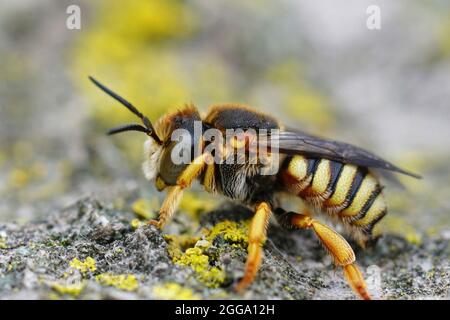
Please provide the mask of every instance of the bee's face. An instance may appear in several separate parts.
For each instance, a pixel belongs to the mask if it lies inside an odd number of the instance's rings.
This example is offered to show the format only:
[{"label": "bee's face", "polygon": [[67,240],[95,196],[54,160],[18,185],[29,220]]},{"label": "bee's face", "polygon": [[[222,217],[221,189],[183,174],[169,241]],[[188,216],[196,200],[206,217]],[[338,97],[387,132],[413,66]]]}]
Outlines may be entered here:
[{"label": "bee's face", "polygon": [[154,179],[158,173],[161,160],[162,151],[164,149],[163,145],[158,144],[155,140],[150,137],[145,141],[144,146],[144,155],[145,159],[142,166],[145,177],[149,180]]},{"label": "bee's face", "polygon": [[172,153],[176,142],[170,142],[163,146],[156,143],[152,139],[148,139],[144,145],[144,153],[145,159],[142,167],[144,172],[145,177],[149,180],[152,180],[158,176],[163,180],[165,185],[175,185],[178,177],[183,171],[188,164],[175,164],[172,160]]},{"label": "bee's face", "polygon": [[160,177],[166,185],[172,185],[176,184],[177,179],[187,165],[187,163],[175,164],[172,159],[172,153],[177,142],[172,140],[172,133],[177,129],[183,129],[191,135],[191,143],[194,143],[192,136],[195,121],[201,121],[200,117],[196,109],[192,107],[185,107],[187,108],[174,113],[166,115],[159,119],[155,125],[155,129],[158,135],[162,140],[162,144],[157,143],[151,136],[144,144],[144,151],[145,159],[143,165],[143,170],[146,178],[150,180]]}]

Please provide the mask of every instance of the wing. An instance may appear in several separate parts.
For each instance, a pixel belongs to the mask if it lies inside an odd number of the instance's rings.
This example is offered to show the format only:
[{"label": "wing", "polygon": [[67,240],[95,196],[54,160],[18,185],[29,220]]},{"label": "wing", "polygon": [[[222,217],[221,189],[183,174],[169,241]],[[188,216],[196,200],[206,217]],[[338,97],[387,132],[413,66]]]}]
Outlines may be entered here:
[{"label": "wing", "polygon": [[[279,136],[279,152],[285,154],[299,154],[323,158],[340,162],[347,163],[370,168],[391,171],[407,175],[416,178],[422,178],[416,174],[398,167],[391,163],[377,156],[370,152],[358,147],[345,143],[328,139],[324,139],[293,129],[281,130]],[[386,173],[388,177],[393,175]]]}]

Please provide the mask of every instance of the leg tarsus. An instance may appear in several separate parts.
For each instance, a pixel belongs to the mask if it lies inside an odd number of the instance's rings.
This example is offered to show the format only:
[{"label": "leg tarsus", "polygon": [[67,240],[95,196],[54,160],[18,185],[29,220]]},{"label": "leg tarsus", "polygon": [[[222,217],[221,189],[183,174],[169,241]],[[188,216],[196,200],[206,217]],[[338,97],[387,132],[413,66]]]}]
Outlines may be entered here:
[{"label": "leg tarsus", "polygon": [[158,229],[162,229],[162,227],[159,221],[160,220],[150,219],[152,220],[148,220],[147,223],[149,225],[155,226]]},{"label": "leg tarsus", "polygon": [[362,275],[359,269],[356,265],[355,263],[354,263],[344,266],[343,267],[344,275],[346,278],[348,282],[354,291],[356,293],[360,296],[365,300],[371,300],[371,298],[366,288],[366,284]]},{"label": "leg tarsus", "polygon": [[290,221],[294,227],[305,229],[313,229],[322,243],[333,258],[337,266],[341,266],[344,270],[344,274],[352,289],[362,298],[366,300],[370,300],[370,296],[367,291],[364,279],[359,269],[354,262],[356,258],[353,250],[346,240],[334,230],[326,225],[306,215],[294,213],[286,213],[290,215]]},{"label": "leg tarsus", "polygon": [[170,187],[167,195],[160,209],[159,214],[158,220],[150,220],[146,223],[156,226],[158,229],[162,229],[165,225],[171,218],[175,212],[182,198],[183,193],[183,189],[179,186]]},{"label": "leg tarsus", "polygon": [[262,246],[266,238],[266,231],[271,212],[270,206],[267,203],[263,202],[256,206],[256,212],[251,222],[249,232],[249,237],[248,254],[246,263],[244,276],[236,286],[235,289],[237,292],[241,292],[250,285],[253,281],[261,265],[263,254]]},{"label": "leg tarsus", "polygon": [[236,292],[240,293],[250,285],[253,281],[260,267],[263,255],[263,251],[259,243],[254,243],[250,244],[249,243],[247,260],[245,269],[245,273],[243,277],[235,287]]}]

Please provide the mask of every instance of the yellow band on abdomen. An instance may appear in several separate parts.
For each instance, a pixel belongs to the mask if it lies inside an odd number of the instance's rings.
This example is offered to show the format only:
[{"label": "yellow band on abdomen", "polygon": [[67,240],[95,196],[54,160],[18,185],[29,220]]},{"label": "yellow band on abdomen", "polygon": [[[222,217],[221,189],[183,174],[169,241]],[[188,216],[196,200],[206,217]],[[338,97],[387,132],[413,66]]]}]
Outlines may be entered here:
[{"label": "yellow band on abdomen", "polygon": [[363,227],[373,225],[374,221],[375,222],[382,216],[386,213],[386,209],[387,209],[385,201],[383,196],[381,192],[374,201],[363,218],[357,220],[352,223],[354,225],[361,226]]},{"label": "yellow band on abdomen", "polygon": [[346,164],[342,169],[341,173],[335,186],[334,191],[331,197],[325,202],[325,206],[329,207],[338,206],[344,204],[347,198],[347,196],[352,185],[354,179],[357,172],[357,167],[353,165]]},{"label": "yellow band on abdomen", "polygon": [[361,211],[374,192],[379,188],[377,180],[370,174],[365,177],[358,190],[349,207],[342,211],[340,215],[345,217],[354,216],[361,212]]}]

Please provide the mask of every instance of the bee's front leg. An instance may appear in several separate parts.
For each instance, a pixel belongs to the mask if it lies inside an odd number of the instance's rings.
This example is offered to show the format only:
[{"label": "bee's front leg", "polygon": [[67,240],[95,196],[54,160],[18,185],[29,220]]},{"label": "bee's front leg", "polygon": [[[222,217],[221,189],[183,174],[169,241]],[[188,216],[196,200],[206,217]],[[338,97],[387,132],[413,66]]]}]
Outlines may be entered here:
[{"label": "bee's front leg", "polygon": [[177,180],[177,185],[168,187],[168,193],[159,211],[159,216],[158,220],[149,220],[148,223],[155,226],[160,229],[164,227],[167,222],[169,222],[178,207],[183,195],[183,190],[189,187],[192,183],[200,174],[204,169],[209,161],[211,156],[209,153],[204,153],[198,157],[186,167]]},{"label": "bee's front leg", "polygon": [[260,267],[263,254],[262,246],[266,239],[266,233],[269,220],[271,213],[271,207],[265,202],[261,202],[256,207],[256,211],[250,225],[248,244],[248,254],[245,269],[245,273],[243,277],[237,285],[235,289],[239,292],[243,290],[251,284],[255,277]]},{"label": "bee's front leg", "polygon": [[370,296],[366,289],[366,284],[360,271],[355,262],[355,255],[353,250],[347,241],[338,233],[330,227],[307,215],[295,213],[296,212],[284,212],[278,217],[281,224],[287,227],[302,229],[312,229],[316,234],[319,239],[333,258],[336,265],[341,266],[343,269],[345,277],[352,288],[360,297],[366,300],[370,300]]},{"label": "bee's front leg", "polygon": [[177,185],[175,186],[171,186],[167,188],[168,192],[161,207],[159,211],[159,216],[158,220],[149,220],[147,223],[155,226],[160,229],[162,229],[166,223],[170,220],[177,209],[182,198],[183,194],[183,190],[184,189]]}]

